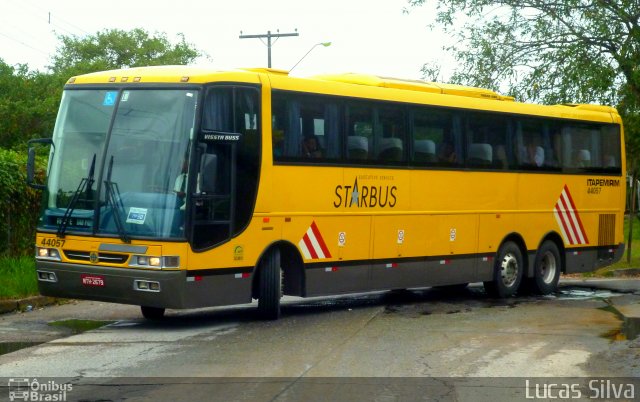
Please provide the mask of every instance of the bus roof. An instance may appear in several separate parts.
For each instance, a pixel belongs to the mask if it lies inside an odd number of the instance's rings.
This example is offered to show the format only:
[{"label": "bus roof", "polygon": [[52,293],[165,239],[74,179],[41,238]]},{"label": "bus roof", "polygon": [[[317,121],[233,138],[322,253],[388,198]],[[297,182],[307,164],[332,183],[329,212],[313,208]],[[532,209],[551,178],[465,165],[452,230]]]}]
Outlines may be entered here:
[{"label": "bus roof", "polygon": [[355,84],[407,90],[443,94],[472,97],[486,99],[508,101],[514,101],[513,97],[504,96],[487,89],[451,84],[438,83],[419,80],[410,80],[352,73],[348,73],[337,75],[320,75],[311,78],[329,81],[334,81]]},{"label": "bus roof", "polygon": [[416,103],[431,103],[436,105],[498,111],[510,113],[540,115],[601,121],[620,122],[620,118],[615,108],[608,106],[585,104],[571,104],[550,106],[516,102],[513,97],[502,95],[489,89],[417,80],[411,80],[353,73],[323,75],[301,78],[289,76],[288,71],[268,68],[248,68],[228,70],[187,66],[150,66],[98,72],[73,77],[66,83],[70,86],[85,84],[152,83],[161,84],[181,83],[202,84],[212,82],[241,82],[258,84],[268,78],[274,88],[295,91],[369,98]]}]

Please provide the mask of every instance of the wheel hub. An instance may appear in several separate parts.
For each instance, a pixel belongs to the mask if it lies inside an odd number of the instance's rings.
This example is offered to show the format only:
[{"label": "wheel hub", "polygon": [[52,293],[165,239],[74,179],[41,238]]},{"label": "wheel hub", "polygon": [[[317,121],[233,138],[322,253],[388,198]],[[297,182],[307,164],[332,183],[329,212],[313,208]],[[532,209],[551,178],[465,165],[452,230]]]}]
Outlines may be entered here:
[{"label": "wheel hub", "polygon": [[501,263],[501,275],[503,284],[508,287],[512,287],[517,280],[519,270],[517,258],[513,254],[509,253],[504,256],[504,257]]},{"label": "wheel hub", "polygon": [[546,252],[542,258],[540,267],[541,271],[540,273],[543,282],[547,284],[551,283],[555,276],[557,268],[557,264],[555,256],[550,252]]}]

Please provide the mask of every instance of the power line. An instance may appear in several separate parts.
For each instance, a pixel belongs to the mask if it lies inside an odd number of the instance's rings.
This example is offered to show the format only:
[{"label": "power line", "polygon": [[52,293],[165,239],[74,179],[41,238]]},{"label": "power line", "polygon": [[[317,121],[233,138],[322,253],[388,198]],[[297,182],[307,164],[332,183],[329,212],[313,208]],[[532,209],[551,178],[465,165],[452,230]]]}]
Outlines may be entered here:
[{"label": "power line", "polygon": [[4,33],[0,32],[0,35],[5,37],[24,46],[43,54],[44,55],[48,56],[50,54],[47,52],[42,50],[28,44],[20,40],[10,36]]},{"label": "power line", "polygon": [[[85,35],[90,35],[90,33],[79,27],[61,18],[56,15],[56,19],[61,21],[71,27],[78,31],[79,31]],[[56,25],[51,22],[52,18],[52,13],[50,12],[49,11],[48,16],[49,17],[48,21],[50,25]]]},{"label": "power line", "polygon": [[[60,17],[56,13],[55,15],[50,11],[43,11],[27,1],[13,1],[13,4],[18,6],[32,17],[41,21],[45,22],[55,30],[58,30],[70,35],[75,36],[79,33],[83,35],[90,35],[90,33]],[[59,21],[76,31],[75,33],[56,22]],[[55,20],[52,18],[55,17]]]}]

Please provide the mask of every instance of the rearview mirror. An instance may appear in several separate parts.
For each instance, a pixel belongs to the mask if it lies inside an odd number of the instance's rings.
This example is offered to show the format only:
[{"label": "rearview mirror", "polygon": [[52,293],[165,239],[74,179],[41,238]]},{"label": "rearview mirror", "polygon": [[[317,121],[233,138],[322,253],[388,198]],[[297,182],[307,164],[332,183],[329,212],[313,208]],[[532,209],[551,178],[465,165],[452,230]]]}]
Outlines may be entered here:
[{"label": "rearview mirror", "polygon": [[28,155],[26,167],[26,183],[31,187],[38,190],[43,190],[47,188],[46,184],[41,184],[35,183],[35,169],[36,149],[32,144],[38,144],[49,145],[54,146],[52,139],[48,138],[42,138],[40,139],[35,139],[28,141],[29,148],[28,149]]}]

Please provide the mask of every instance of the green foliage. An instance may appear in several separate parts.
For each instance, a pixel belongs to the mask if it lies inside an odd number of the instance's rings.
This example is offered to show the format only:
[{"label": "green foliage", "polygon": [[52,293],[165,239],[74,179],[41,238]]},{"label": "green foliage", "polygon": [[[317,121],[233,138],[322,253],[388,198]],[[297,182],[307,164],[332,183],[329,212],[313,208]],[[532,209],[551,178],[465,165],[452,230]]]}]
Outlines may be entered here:
[{"label": "green foliage", "polygon": [[51,135],[60,98],[60,84],[54,77],[46,74],[28,71],[27,66],[23,65],[13,67],[6,64],[0,60],[0,106],[0,148],[22,148],[28,139]]},{"label": "green foliage", "polygon": [[35,260],[32,254],[31,256],[15,258],[13,257],[0,257],[0,285],[0,299],[16,299],[39,294],[35,270]]},{"label": "green foliage", "polygon": [[[0,207],[0,255],[34,255],[35,228],[42,195],[26,185],[26,154],[0,149]],[[38,173],[41,182],[44,174],[44,166],[39,165]]]},{"label": "green foliage", "polygon": [[146,31],[138,28],[131,31],[125,31],[116,29],[101,31],[92,36],[83,37],[69,36],[60,36],[59,38],[62,44],[53,58],[52,70],[55,74],[64,75],[68,77],[90,72],[141,66],[156,65],[189,64],[202,55],[201,53],[188,44],[183,35],[179,35],[179,42],[173,45],[167,38],[165,34],[157,33],[152,36]]},{"label": "green foliage", "polygon": [[625,119],[630,164],[636,166],[640,129],[638,125],[640,110],[640,8],[637,0],[606,1],[602,0],[528,0],[524,1],[508,0],[437,0],[408,0],[411,6],[437,3],[436,23],[458,39],[456,45],[445,48],[454,54],[461,67],[453,73],[452,82],[485,87],[504,92],[521,100],[541,102],[549,104],[564,103],[595,103],[616,105]]}]

